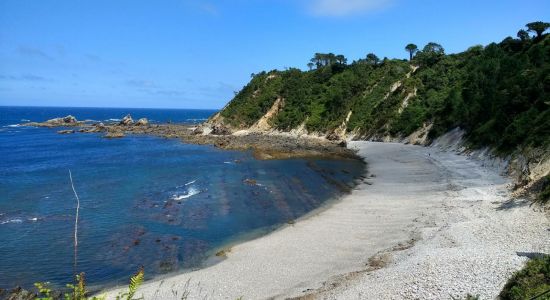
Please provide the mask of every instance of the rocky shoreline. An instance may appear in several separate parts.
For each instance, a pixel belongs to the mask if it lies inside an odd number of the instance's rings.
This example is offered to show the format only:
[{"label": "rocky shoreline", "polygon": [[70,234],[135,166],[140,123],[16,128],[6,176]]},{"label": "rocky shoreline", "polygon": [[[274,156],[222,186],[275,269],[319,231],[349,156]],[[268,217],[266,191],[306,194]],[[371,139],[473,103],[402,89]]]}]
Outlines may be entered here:
[{"label": "rocky shoreline", "polygon": [[[235,135],[222,128],[204,128],[211,125],[203,124],[197,126],[165,123],[159,124],[151,124],[145,117],[135,122],[129,114],[120,121],[107,124],[101,123],[91,123],[78,120],[70,115],[65,117],[48,120],[44,122],[31,122],[20,125],[25,126],[59,128],[58,134],[89,133],[103,133],[105,138],[121,138],[127,135],[150,135],[167,138],[176,138],[186,143],[204,145],[212,145],[222,149],[231,150],[252,151],[255,158],[264,160],[273,159],[283,159],[312,157],[342,159],[360,159],[356,152],[346,147],[345,141],[335,141],[302,135],[288,135],[272,133],[261,133],[253,132],[246,134]],[[69,129],[61,129],[65,127],[72,127]]]}]

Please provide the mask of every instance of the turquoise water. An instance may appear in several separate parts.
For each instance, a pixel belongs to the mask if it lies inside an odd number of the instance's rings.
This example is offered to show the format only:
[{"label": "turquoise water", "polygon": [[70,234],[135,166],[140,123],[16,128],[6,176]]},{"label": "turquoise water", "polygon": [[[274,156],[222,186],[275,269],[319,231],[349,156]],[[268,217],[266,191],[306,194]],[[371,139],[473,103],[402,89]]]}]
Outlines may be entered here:
[{"label": "turquoise water", "polygon": [[[189,145],[176,140],[145,136],[130,136],[120,139],[105,139],[97,134],[58,135],[56,129],[21,127],[16,124],[28,121],[41,121],[71,113],[79,119],[107,120],[120,118],[130,112],[134,118],[145,117],[160,122],[194,123],[202,121],[214,112],[197,110],[146,110],[75,108],[36,108],[0,107],[0,242],[0,288],[11,288],[18,284],[28,288],[36,281],[49,281],[60,286],[71,281],[73,270],[73,231],[76,202],[70,184],[68,170],[72,171],[75,186],[81,201],[79,228],[78,271],[85,273],[89,285],[126,283],[130,275],[143,265],[148,277],[200,267],[211,254],[227,243],[253,233],[265,233],[320,206],[326,201],[344,194],[342,184],[351,187],[365,169],[361,162],[349,160],[316,160],[298,159],[274,161],[258,161],[248,152],[220,150],[210,146]],[[255,179],[257,184],[246,184],[245,179]]]}]

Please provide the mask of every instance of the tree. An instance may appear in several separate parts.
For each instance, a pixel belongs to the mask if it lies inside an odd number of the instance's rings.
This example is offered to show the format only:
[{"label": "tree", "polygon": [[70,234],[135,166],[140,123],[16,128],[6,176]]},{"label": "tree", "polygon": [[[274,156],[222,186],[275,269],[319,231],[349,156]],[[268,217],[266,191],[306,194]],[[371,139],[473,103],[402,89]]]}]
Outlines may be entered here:
[{"label": "tree", "polygon": [[323,58],[324,54],[319,53],[315,53],[313,58],[309,62],[315,64],[316,67],[319,68],[323,66]]},{"label": "tree", "polygon": [[415,58],[419,65],[424,66],[431,66],[438,62],[444,55],[444,49],[439,43],[429,42],[423,49],[423,50],[418,52]]},{"label": "tree", "polygon": [[311,70],[312,70],[315,65],[313,62],[309,62],[307,65],[310,71]]},{"label": "tree", "polygon": [[344,55],[336,55],[335,60],[336,58],[336,60],[339,64],[344,65],[347,63],[347,57],[346,59]]},{"label": "tree", "polygon": [[412,61],[414,55],[418,50],[418,49],[417,45],[411,43],[407,45],[406,44],[405,50],[409,52],[410,56],[410,59],[408,60]]},{"label": "tree", "polygon": [[550,23],[538,21],[537,22],[533,22],[526,24],[526,28],[527,27],[529,32],[535,32],[537,35],[537,37],[535,38],[539,39],[546,30],[550,27]]},{"label": "tree", "polygon": [[314,57],[310,60],[310,63],[314,64],[317,68],[320,68],[326,66],[337,64],[345,65],[347,63],[347,59],[342,55],[336,55],[333,53],[323,54],[325,53],[315,53]]},{"label": "tree", "polygon": [[430,42],[423,48],[423,52],[427,53],[431,53],[439,55],[443,55],[444,53],[444,48],[439,44],[434,42]]},{"label": "tree", "polygon": [[380,60],[374,53],[368,53],[366,57],[366,62],[375,66],[378,65],[378,64]]},{"label": "tree", "polygon": [[517,36],[521,41],[526,41],[530,39],[530,37],[527,31],[526,31],[522,29],[518,31]]}]

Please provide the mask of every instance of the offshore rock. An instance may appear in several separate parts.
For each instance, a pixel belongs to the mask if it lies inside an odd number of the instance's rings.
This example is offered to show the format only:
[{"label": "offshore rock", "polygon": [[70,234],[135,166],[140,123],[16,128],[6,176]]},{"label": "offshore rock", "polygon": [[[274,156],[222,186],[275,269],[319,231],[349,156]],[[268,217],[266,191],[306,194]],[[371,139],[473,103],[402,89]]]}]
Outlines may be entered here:
[{"label": "offshore rock", "polygon": [[69,115],[67,116],[62,119],[63,121],[63,123],[68,123],[72,124],[77,123],[77,119],[73,116],[71,115]]},{"label": "offshore rock", "polygon": [[149,125],[149,122],[147,118],[141,118],[134,124],[137,126],[145,126]]},{"label": "offshore rock", "polygon": [[132,125],[134,122],[130,114],[126,115],[119,123],[119,125],[127,126],[128,125]]},{"label": "offshore rock", "polygon": [[79,132],[84,133],[95,133],[105,131],[106,129],[104,124],[100,122],[101,123],[94,124],[90,126],[86,126],[79,129]]},{"label": "offshore rock", "polygon": [[48,120],[44,122],[33,122],[22,124],[25,126],[48,127],[53,127],[74,126],[79,126],[83,124],[84,124],[84,122],[78,121],[74,116],[70,115],[69,115],[65,117],[60,117]]}]

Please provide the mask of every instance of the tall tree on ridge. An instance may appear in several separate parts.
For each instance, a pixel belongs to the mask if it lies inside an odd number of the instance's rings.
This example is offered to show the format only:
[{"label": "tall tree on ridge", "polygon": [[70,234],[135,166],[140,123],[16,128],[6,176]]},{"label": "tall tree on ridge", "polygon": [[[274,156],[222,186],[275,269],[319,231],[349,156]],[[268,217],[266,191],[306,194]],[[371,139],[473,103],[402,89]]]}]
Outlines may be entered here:
[{"label": "tall tree on ridge", "polygon": [[407,45],[406,44],[405,50],[409,52],[410,56],[410,59],[408,60],[412,61],[414,55],[418,50],[418,49],[417,45],[411,43]]},{"label": "tall tree on ridge", "polygon": [[369,53],[368,55],[367,53],[366,59],[367,63],[371,64],[375,66],[378,65],[378,64],[380,60],[374,53]]},{"label": "tall tree on ridge", "polygon": [[345,65],[347,62],[347,57],[346,59],[344,55],[337,55],[336,57],[336,61],[340,64]]},{"label": "tall tree on ridge", "polygon": [[535,38],[539,39],[546,30],[550,27],[550,23],[538,21],[537,22],[533,22],[526,24],[526,26],[530,32],[535,32],[537,35],[537,37]]}]

